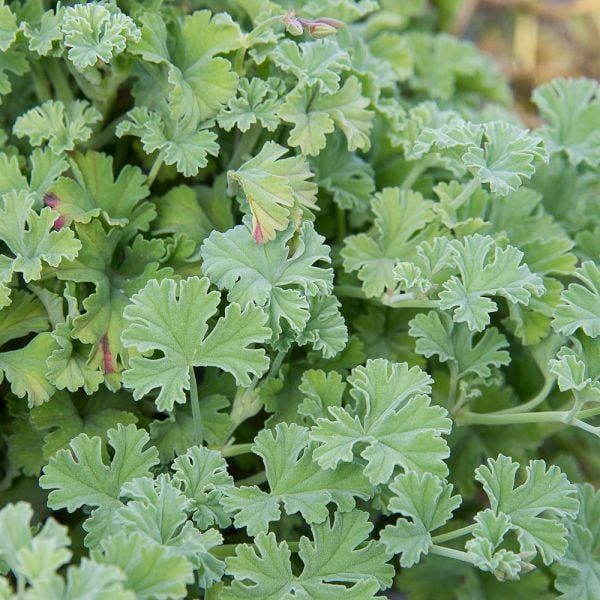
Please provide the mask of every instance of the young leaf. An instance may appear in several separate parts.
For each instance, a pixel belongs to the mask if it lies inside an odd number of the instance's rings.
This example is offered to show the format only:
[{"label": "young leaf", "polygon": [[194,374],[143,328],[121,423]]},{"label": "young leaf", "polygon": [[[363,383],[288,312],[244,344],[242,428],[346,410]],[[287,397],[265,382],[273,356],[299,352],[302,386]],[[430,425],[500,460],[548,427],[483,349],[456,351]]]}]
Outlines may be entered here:
[{"label": "young leaf", "polygon": [[233,479],[227,472],[227,464],[220,453],[204,447],[196,446],[190,448],[186,453],[179,456],[173,461],[173,482],[178,486],[189,501],[193,520],[202,531],[214,524],[222,528],[229,526],[231,520],[220,504],[224,493],[232,488],[234,484]]},{"label": "young leaf", "polygon": [[486,378],[491,376],[491,367],[499,367],[510,363],[509,353],[504,349],[509,346],[504,336],[500,334],[496,328],[488,328],[480,338],[474,343],[474,334],[466,324],[454,323],[448,314],[432,311],[426,314],[418,314],[409,324],[409,334],[417,340],[415,348],[416,352],[428,358],[436,354],[441,362],[451,361],[458,369],[459,376],[471,374]]},{"label": "young leaf", "polygon": [[[514,247],[508,246],[503,249],[495,245],[493,238],[476,234],[461,241],[455,241],[450,245],[453,258],[461,277],[453,276],[444,284],[444,289],[439,295],[441,309],[454,309],[454,321],[467,324],[471,330],[482,331],[490,321],[490,313],[497,310],[497,305],[489,296],[502,296],[512,303],[527,304],[533,296],[540,296],[544,290],[541,278],[531,273],[527,265],[521,264],[523,253]],[[493,257],[488,256],[494,247]]]},{"label": "young leaf", "polygon": [[306,161],[300,157],[281,158],[288,150],[272,141],[266,143],[258,154],[245,163],[237,170],[228,172],[229,181],[239,183],[249,204],[253,219],[253,236],[257,243],[264,243],[275,239],[276,231],[285,230],[290,220],[294,219],[299,211],[313,208],[316,200],[317,185],[307,180],[313,176]]},{"label": "young leaf", "polygon": [[430,532],[444,525],[451,517],[453,512],[461,503],[461,496],[452,496],[453,486],[438,477],[428,473],[418,473],[411,471],[396,477],[390,485],[390,491],[394,494],[389,502],[389,510],[410,517],[411,521],[403,517],[399,518],[395,525],[387,525],[381,533],[381,540],[389,553],[401,554],[400,563],[401,567],[410,567],[419,562],[422,555],[427,554],[432,543]]},{"label": "young leaf", "polygon": [[335,41],[325,39],[298,44],[291,40],[285,40],[279,44],[271,54],[271,58],[279,68],[294,75],[298,81],[299,88],[316,84],[322,92],[333,93],[339,89],[340,83],[340,73],[350,68],[350,56],[340,48]]},{"label": "young leaf", "polygon": [[555,583],[556,589],[562,593],[561,599],[577,598],[583,600],[595,600],[600,586],[600,558],[597,552],[598,543],[600,539],[600,531],[598,527],[600,514],[600,494],[590,484],[578,485],[577,491],[580,503],[580,509],[576,518],[567,520],[566,524],[568,529],[568,547],[565,554],[557,565],[556,569],[558,576]]},{"label": "young leaf", "polygon": [[253,344],[264,342],[270,337],[271,331],[265,325],[268,316],[259,308],[249,304],[243,309],[237,304],[230,304],[208,334],[208,320],[216,314],[221,297],[217,291],[208,292],[209,282],[206,278],[191,277],[178,283],[170,279],[159,282],[152,280],[132,298],[132,303],[125,308],[124,317],[127,326],[121,336],[123,344],[142,353],[161,352],[161,358],[135,356],[130,361],[130,367],[123,374],[123,384],[133,390],[134,399],[138,400],[155,388],[160,389],[155,403],[161,411],[171,411],[175,403],[185,403],[185,392],[190,386],[190,368],[197,366],[214,366],[233,374],[239,385],[249,386],[251,375],[259,377],[267,370],[269,362],[263,349],[252,348]]},{"label": "young leaf", "polygon": [[144,150],[148,154],[161,151],[164,164],[176,166],[177,171],[188,177],[196,176],[200,170],[208,165],[207,155],[217,156],[219,152],[219,146],[216,141],[217,137],[215,133],[207,129],[194,120],[181,118],[175,119],[166,111],[150,111],[145,107],[135,107],[128,114],[129,120],[120,122],[116,131],[117,136],[132,135],[140,137]]},{"label": "young leaf", "polygon": [[86,141],[93,135],[91,126],[101,120],[101,114],[85,100],[76,100],[66,105],[60,101],[49,100],[30,110],[16,119],[13,129],[14,134],[19,138],[28,137],[32,146],[40,146],[46,142],[53,153],[59,155],[65,152],[74,150],[77,143]]},{"label": "young leaf", "polygon": [[520,465],[508,457],[500,455],[495,459],[488,459],[487,465],[483,465],[476,470],[476,478],[482,485],[490,501],[491,509],[496,516],[503,514],[509,518],[510,528],[516,531],[521,552],[534,556],[539,552],[545,565],[561,558],[567,548],[567,528],[557,520],[564,517],[575,517],[579,507],[575,486],[570,483],[557,466],[546,467],[544,460],[532,460],[525,469],[526,475],[525,481],[515,489],[515,478]]},{"label": "young leaf", "polygon": [[540,128],[539,132],[551,153],[564,152],[573,166],[583,162],[595,168],[600,164],[600,98],[598,82],[590,79],[580,79],[557,79],[537,88],[531,97],[548,124]]},{"label": "young leaf", "polygon": [[266,493],[255,486],[232,487],[223,490],[222,506],[229,512],[235,514],[234,523],[238,528],[245,527],[250,535],[268,532],[269,522],[279,520],[281,516],[280,503],[284,505],[287,515],[299,512],[307,523],[322,523],[329,514],[327,505],[333,501],[341,511],[353,510],[356,497],[367,499],[371,492],[371,485],[354,465],[344,465],[332,471],[323,470],[313,462],[314,448],[309,439],[309,430],[294,424],[279,423],[274,433],[266,429],[257,435],[252,451],[263,459],[270,492]]},{"label": "young leaf", "polygon": [[[331,293],[333,281],[333,269],[316,265],[320,262],[330,264],[329,247],[324,244],[324,238],[316,233],[312,223],[304,222],[297,237],[291,242],[294,232],[291,226],[286,232],[278,234],[275,240],[263,246],[256,245],[247,226],[240,225],[224,233],[213,231],[202,246],[203,271],[219,288],[228,290],[228,300],[246,306],[250,303],[263,308],[269,316],[268,322],[275,340],[279,338],[285,325],[297,335],[303,332],[311,316],[309,299]],[[294,243],[295,249],[290,255],[289,243]]]},{"label": "young leaf", "polygon": [[293,576],[290,559],[291,555],[288,544],[284,541],[278,544],[273,533],[260,533],[255,539],[255,545],[239,544],[235,556],[227,559],[227,573],[234,578],[233,582],[220,593],[224,600],[255,598],[266,600],[296,596],[311,598],[339,598],[359,600],[375,600],[377,592],[390,586],[393,569],[386,561],[385,551],[379,542],[371,541],[359,550],[359,545],[366,539],[372,527],[368,520],[367,512],[356,511],[346,514],[336,513],[332,525],[327,521],[321,524],[311,526],[313,541],[303,536],[300,540],[299,556],[304,564],[300,576]]},{"label": "young leaf", "polygon": [[[53,230],[55,219],[51,208],[45,208],[39,213],[33,210],[33,198],[26,192],[9,192],[0,197],[0,238],[6,245],[13,256],[0,256],[0,270],[4,261],[8,272],[21,272],[26,282],[40,279],[43,262],[56,268],[63,259],[72,260],[76,257],[81,247],[81,242],[76,239],[72,231],[68,229],[57,231]],[[5,296],[0,293],[0,307],[11,303],[7,291]],[[0,282],[5,279],[0,272]]]},{"label": "young leaf", "polygon": [[401,466],[404,470],[427,471],[444,477],[448,471],[443,461],[449,454],[446,442],[441,436],[450,432],[451,423],[445,410],[437,406],[431,406],[429,397],[431,378],[418,367],[409,368],[406,363],[391,363],[383,359],[367,360],[366,367],[356,367],[347,381],[351,386],[350,394],[354,403],[342,407],[330,406],[328,418],[320,418],[312,429],[311,438],[319,444],[314,453],[315,460],[324,469],[335,469],[340,462],[352,462],[354,458],[354,446],[365,444],[365,448],[359,455],[366,460],[364,472],[373,485],[389,482],[396,466]]},{"label": "young leaf", "polygon": [[83,71],[99,62],[110,63],[114,56],[123,52],[130,41],[139,41],[141,34],[134,21],[122,12],[99,3],[79,4],[65,8],[62,17],[61,29],[64,35],[64,44],[68,49],[68,56],[78,70]]},{"label": "young leaf", "polygon": [[562,292],[560,304],[556,307],[552,324],[555,330],[566,335],[571,335],[580,329],[587,335],[594,338],[600,336],[600,269],[593,261],[586,261],[576,272],[576,276],[583,283],[571,283],[566,290]]},{"label": "young leaf", "polygon": [[332,133],[336,126],[346,137],[348,151],[361,150],[367,151],[370,147],[370,134],[374,114],[366,109],[370,102],[361,95],[362,88],[358,79],[354,76],[347,79],[340,91],[327,95],[318,93],[312,87],[302,87],[288,95],[286,101],[281,107],[278,114],[283,121],[294,124],[288,139],[288,144],[293,147],[299,146],[304,155],[317,156],[326,146],[326,135]]},{"label": "young leaf", "polygon": [[432,203],[416,192],[400,190],[399,188],[386,188],[375,196],[372,202],[372,210],[375,215],[374,230],[372,236],[364,233],[348,237],[341,253],[346,271],[351,272],[357,271],[367,297],[378,297],[389,287],[394,288],[393,269],[397,262],[410,259],[415,253],[415,248],[420,240],[420,233],[426,225],[434,219]]},{"label": "young leaf", "polygon": [[235,127],[245,134],[256,122],[269,131],[275,131],[279,122],[277,114],[281,101],[279,97],[280,88],[278,80],[273,77],[266,81],[256,77],[250,79],[242,78],[238,84],[237,96],[229,100],[226,108],[222,109],[217,118],[218,125],[226,131],[230,131]]},{"label": "young leaf", "polygon": [[86,523],[86,529],[90,534],[87,539],[88,545],[93,546],[98,542],[103,530],[109,526],[111,519],[110,515],[122,505],[119,499],[121,487],[127,482],[138,477],[150,476],[150,469],[158,463],[158,451],[152,447],[144,449],[149,440],[148,434],[143,430],[139,430],[133,425],[124,426],[118,425],[116,429],[108,430],[108,445],[115,451],[110,465],[106,465],[102,457],[102,442],[100,437],[90,437],[83,433],[71,440],[69,449],[59,450],[45,467],[39,483],[41,488],[52,490],[48,497],[48,505],[55,509],[66,508],[70,513],[83,506],[94,507],[92,518]]}]

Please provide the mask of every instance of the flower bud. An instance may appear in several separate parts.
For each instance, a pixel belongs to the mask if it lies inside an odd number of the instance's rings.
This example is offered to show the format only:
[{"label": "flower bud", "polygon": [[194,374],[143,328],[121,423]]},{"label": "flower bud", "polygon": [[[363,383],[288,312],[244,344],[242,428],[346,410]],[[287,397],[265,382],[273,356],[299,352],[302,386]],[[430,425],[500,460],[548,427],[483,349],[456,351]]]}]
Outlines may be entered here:
[{"label": "flower bud", "polygon": [[314,38],[320,39],[337,33],[337,29],[333,26],[325,23],[316,22],[314,23],[310,23],[307,25],[309,34]]},{"label": "flower bud", "polygon": [[302,23],[295,17],[286,21],[286,29],[288,33],[294,36],[299,36],[303,34],[304,30]]}]

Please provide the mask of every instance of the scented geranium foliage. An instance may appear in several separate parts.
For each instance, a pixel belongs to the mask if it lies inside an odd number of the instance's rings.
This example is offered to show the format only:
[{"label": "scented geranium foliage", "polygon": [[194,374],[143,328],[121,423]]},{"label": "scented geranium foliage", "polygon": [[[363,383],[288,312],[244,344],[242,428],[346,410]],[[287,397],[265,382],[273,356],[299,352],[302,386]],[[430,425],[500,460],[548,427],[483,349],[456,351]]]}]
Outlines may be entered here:
[{"label": "scented geranium foliage", "polygon": [[402,592],[409,598],[555,598],[597,600],[600,584],[598,479],[600,439],[600,90],[596,81],[563,79],[544,84],[532,93],[539,126],[530,131],[511,110],[511,92],[492,59],[450,34],[460,1],[287,0],[0,1],[0,598],[31,599],[375,599]]}]

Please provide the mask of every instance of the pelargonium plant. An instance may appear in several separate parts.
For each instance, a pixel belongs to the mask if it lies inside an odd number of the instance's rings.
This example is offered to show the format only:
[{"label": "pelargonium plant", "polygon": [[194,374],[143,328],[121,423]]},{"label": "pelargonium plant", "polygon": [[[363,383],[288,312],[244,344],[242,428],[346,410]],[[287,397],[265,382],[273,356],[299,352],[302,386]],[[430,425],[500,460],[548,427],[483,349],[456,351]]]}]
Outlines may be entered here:
[{"label": "pelargonium plant", "polygon": [[0,496],[0,599],[357,599],[392,597],[395,589],[411,599],[600,598],[600,495],[592,486],[600,477],[600,195],[600,90],[596,81],[561,79],[540,86],[531,97],[541,125],[530,131],[510,108],[511,93],[497,66],[470,43],[444,33],[460,3],[455,0],[134,0],[74,2],[0,0],[0,352],[2,454]]}]

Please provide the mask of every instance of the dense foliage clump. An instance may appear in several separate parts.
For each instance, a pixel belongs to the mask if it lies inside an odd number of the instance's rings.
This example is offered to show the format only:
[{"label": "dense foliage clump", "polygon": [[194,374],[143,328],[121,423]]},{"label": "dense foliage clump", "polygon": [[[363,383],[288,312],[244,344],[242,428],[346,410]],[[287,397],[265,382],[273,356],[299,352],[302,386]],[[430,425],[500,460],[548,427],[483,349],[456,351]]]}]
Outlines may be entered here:
[{"label": "dense foliage clump", "polygon": [[0,0],[0,374],[1,385],[0,598],[45,599],[370,599],[401,589],[411,598],[599,598],[600,496],[591,485],[600,477],[600,407],[600,89],[595,81],[559,79],[535,89],[532,99],[543,125],[530,132],[510,110],[510,90],[490,58],[443,31],[459,3],[453,0],[308,0],[234,0],[56,2]]}]

